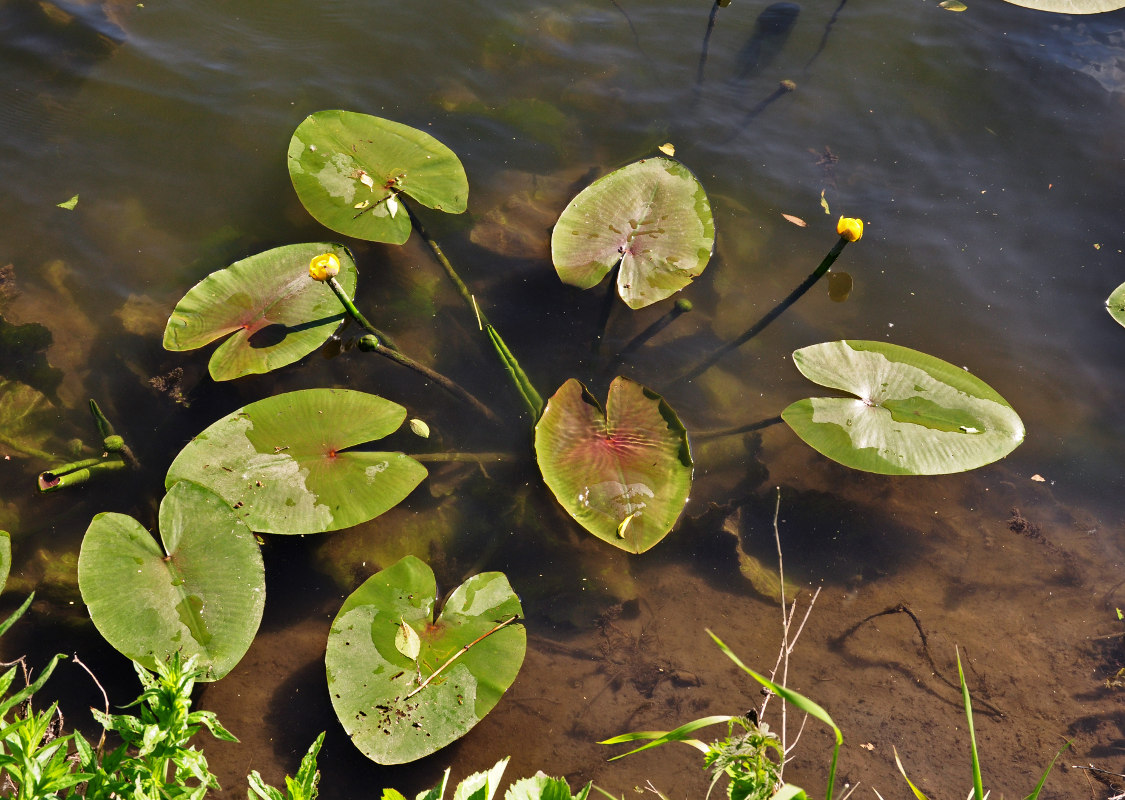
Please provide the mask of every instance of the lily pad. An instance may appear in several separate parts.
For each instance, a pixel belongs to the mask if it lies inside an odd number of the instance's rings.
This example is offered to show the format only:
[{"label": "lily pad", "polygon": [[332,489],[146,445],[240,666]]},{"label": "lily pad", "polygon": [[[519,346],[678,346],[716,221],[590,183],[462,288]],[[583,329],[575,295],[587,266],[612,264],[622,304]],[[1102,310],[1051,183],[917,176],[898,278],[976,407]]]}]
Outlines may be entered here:
[{"label": "lily pad", "polygon": [[[409,556],[372,576],[345,600],[330,629],[326,655],[327,681],[333,707],[348,735],[367,757],[380,764],[407,763],[430,754],[463,736],[492,709],[517,676],[526,651],[526,632],[512,619],[522,617],[522,607],[503,573],[489,572],[474,575],[454,590],[442,608],[438,607],[436,582],[432,570],[415,556]],[[421,644],[415,659],[401,652],[402,626],[410,627]]]},{"label": "lily pad", "polygon": [[1125,7],[1125,3],[1120,0],[1007,0],[1007,2],[1023,7],[1041,11],[1065,14],[1094,14],[1112,11]]},{"label": "lily pad", "polygon": [[347,296],[354,296],[357,270],[350,252],[342,245],[330,243],[303,243],[277,248],[254,255],[208,275],[180,300],[166,324],[163,343],[166,350],[183,351],[199,348],[233,333],[212,355],[208,367],[214,380],[228,380],[250,374],[265,373],[297,361],[320,347],[335,332],[346,313],[330,287],[309,277],[309,261],[319,254],[332,252],[340,259],[341,268],[337,279]]},{"label": "lily pad", "polygon": [[288,149],[289,174],[301,203],[317,221],[334,231],[365,240],[402,244],[410,237],[411,225],[409,214],[398,206],[397,195],[403,193],[425,206],[450,213],[463,213],[467,206],[468,184],[462,163],[452,151],[429,134],[400,123],[360,113],[328,109],[308,116],[295,130]]},{"label": "lily pad", "polygon": [[819,452],[844,465],[869,472],[900,475],[943,474],[970,470],[1003,458],[1024,440],[1024,425],[1010,405],[988,385],[965,370],[931,356],[894,344],[865,341],[840,341],[804,347],[793,354],[795,364],[806,377],[818,384],[852,393],[857,397],[810,398],[791,404],[781,416],[802,439]]},{"label": "lily pad", "polygon": [[592,534],[621,549],[637,554],[649,549],[669,533],[688,500],[693,468],[686,429],[668,404],[658,394],[626,378],[617,377],[611,385],[605,411],[579,381],[570,378],[549,401],[535,429],[535,453],[546,483],[567,512]]},{"label": "lily pad", "polygon": [[346,449],[383,438],[398,429],[406,418],[406,408],[377,396],[345,389],[311,389],[277,395],[245,406],[211,425],[188,444],[173,461],[166,479],[166,487],[186,479],[208,487],[224,498],[253,531],[284,534],[309,534],[341,529],[370,520],[401,502],[428,475],[424,466],[402,453]]},{"label": "lily pad", "polygon": [[84,537],[78,561],[78,585],[95,626],[116,650],[151,670],[177,651],[184,657],[198,656],[200,666],[207,668],[206,680],[217,680],[232,670],[248,649],[259,627],[264,607],[265,589],[263,560],[253,535],[220,496],[197,484],[181,482],[172,487],[160,505],[159,523],[162,546],[134,518],[113,512],[95,515]]},{"label": "lily pad", "polygon": [[1106,303],[1107,309],[1111,316],[1121,325],[1125,327],[1125,282],[1115,289],[1107,299]]},{"label": "lily pad", "polygon": [[562,282],[585,289],[594,287],[619,263],[618,294],[634,310],[655,303],[682,289],[703,271],[711,257],[715,239],[712,211],[705,190],[692,173],[679,162],[659,157],[634,162],[595,181],[572,200],[558,219],[551,238],[552,258]]}]

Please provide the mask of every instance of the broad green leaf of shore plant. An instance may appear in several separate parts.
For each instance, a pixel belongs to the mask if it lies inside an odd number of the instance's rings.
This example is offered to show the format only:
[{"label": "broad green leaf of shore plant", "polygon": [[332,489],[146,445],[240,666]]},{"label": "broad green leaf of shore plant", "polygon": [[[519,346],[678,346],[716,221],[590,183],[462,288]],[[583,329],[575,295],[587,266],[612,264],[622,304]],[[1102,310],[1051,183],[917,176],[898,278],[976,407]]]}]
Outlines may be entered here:
[{"label": "broad green leaf of shore plant", "polygon": [[546,484],[569,514],[593,535],[627,552],[643,553],[669,534],[687,501],[691,486],[693,467],[686,429],[668,404],[658,394],[626,378],[617,377],[610,387],[605,411],[579,381],[570,378],[549,401],[535,429],[535,453]]},{"label": "broad green leaf of shore plant", "polygon": [[552,260],[562,282],[584,289],[595,287],[618,264],[617,290],[630,309],[644,308],[684,288],[705,269],[713,251],[715,235],[711,206],[702,185],[686,167],[674,160],[658,157],[637,161],[600,178],[577,195],[564,210],[554,228],[551,240]]},{"label": "broad green leaf of shore plant", "polygon": [[429,134],[403,124],[364,114],[340,110],[326,110],[309,115],[295,130],[288,149],[289,173],[299,200],[316,220],[332,230],[364,240],[403,244],[409,237],[412,225],[409,213],[400,207],[397,198],[401,192],[427,207],[457,215],[467,208],[468,183],[464,169],[456,154]]},{"label": "broad green leaf of shore plant", "polygon": [[823,455],[852,468],[875,473],[897,475],[931,475],[967,471],[1002,459],[1024,440],[1024,423],[1012,408],[995,390],[963,369],[923,353],[889,343],[851,340],[818,344],[798,350],[792,355],[799,371],[816,384],[852,393],[854,397],[811,398],[795,402],[783,411],[782,417],[799,437]]},{"label": "broad green leaf of shore plant", "polygon": [[[407,763],[430,754],[463,736],[490,711],[515,679],[526,651],[526,631],[512,619],[522,617],[522,606],[502,572],[477,573],[456,588],[440,609],[435,576],[427,564],[409,555],[368,579],[345,600],[330,629],[326,655],[327,681],[332,704],[347,734],[367,757],[380,764]],[[417,657],[411,658],[400,650],[402,624],[412,627],[421,643]]]},{"label": "broad green leaf of shore plant", "polygon": [[208,487],[224,498],[253,531],[283,534],[312,534],[349,527],[372,519],[398,504],[427,476],[426,468],[403,453],[348,449],[383,438],[397,430],[406,418],[406,408],[374,395],[346,389],[310,389],[282,394],[252,403],[220,419],[192,440],[173,461],[165,481],[168,487],[187,479]]},{"label": "broad green leaf of shore plant", "polygon": [[259,627],[264,607],[265,588],[263,560],[253,535],[221,497],[201,486],[185,481],[173,485],[161,504],[159,514],[160,543],[134,518],[113,512],[95,515],[83,539],[78,562],[78,580],[82,598],[97,629],[116,650],[151,670],[178,651],[185,658],[196,655],[199,667],[207,669],[206,680],[217,680],[232,670],[248,649]]},{"label": "broad green leaf of shore plant", "polygon": [[549,777],[541,772],[534,776],[520,779],[510,785],[504,795],[504,800],[587,800],[592,787],[592,782],[580,789],[577,794],[572,794],[569,785],[565,779]]},{"label": "broad green leaf of shore plant", "polygon": [[180,300],[166,324],[163,343],[166,350],[181,351],[196,349],[230,335],[210,358],[209,371],[214,380],[228,380],[250,374],[264,373],[291,364],[317,349],[332,335],[346,314],[330,287],[309,277],[309,261],[322,253],[334,253],[342,264],[337,280],[349,298],[355,295],[356,267],[350,252],[342,245],[322,242],[288,245],[256,254],[206,276]]},{"label": "broad green leaf of shore plant", "polygon": [[1106,303],[1107,309],[1113,319],[1123,326],[1125,326],[1125,282],[1115,289],[1107,299]]}]

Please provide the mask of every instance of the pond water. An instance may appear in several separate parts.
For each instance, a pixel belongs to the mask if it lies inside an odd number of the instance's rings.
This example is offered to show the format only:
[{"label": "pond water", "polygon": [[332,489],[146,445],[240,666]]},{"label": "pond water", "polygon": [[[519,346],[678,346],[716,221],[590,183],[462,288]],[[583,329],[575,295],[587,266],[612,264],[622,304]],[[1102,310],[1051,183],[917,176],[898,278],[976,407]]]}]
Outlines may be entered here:
[{"label": "pond water", "polygon": [[[37,589],[33,613],[3,640],[4,657],[76,652],[121,706],[139,692],[128,663],[102,641],[86,617],[73,576],[80,539],[94,513],[119,510],[152,526],[167,467],[184,442],[223,414],[277,391],[348,385],[400,401],[436,431],[429,450],[514,452],[511,464],[438,467],[403,506],[364,526],[320,537],[266,537],[266,618],[251,650],[231,675],[198,693],[242,743],[204,743],[228,798],[242,797],[252,768],[277,784],[322,729],[323,798],[361,798],[393,785],[413,796],[452,764],[455,780],[511,754],[510,778],[546,771],[632,797],[649,782],[672,798],[703,796],[707,780],[694,750],[672,746],[612,763],[597,740],[630,730],[671,728],[701,715],[743,712],[762,698],[705,636],[710,627],[755,669],[772,669],[782,637],[779,603],[740,573],[737,546],[766,570],[777,566],[772,518],[778,489],[784,568],[804,607],[821,590],[791,658],[789,684],[826,706],[846,735],[838,774],[864,797],[906,797],[891,748],[930,797],[962,797],[972,782],[953,653],[959,647],[975,699],[986,788],[1025,795],[1065,739],[1073,740],[1042,797],[1110,796],[1108,785],[1070,764],[1125,768],[1125,719],[1119,691],[1104,684],[1125,662],[1115,608],[1123,605],[1125,332],[1104,312],[1104,297],[1125,279],[1125,13],[1069,18],[982,0],[955,14],[928,0],[803,0],[789,30],[754,38],[763,3],[736,2],[719,11],[701,84],[695,82],[711,3],[676,0],[391,3],[362,0],[3,1],[0,7],[2,236],[0,312],[8,325],[38,323],[51,331],[49,349],[5,346],[0,372],[53,396],[54,437],[40,448],[94,435],[85,404],[95,397],[137,451],[145,470],[62,493],[35,495],[35,475],[50,464],[0,444],[0,526],[12,531],[15,561],[5,606]],[[463,158],[471,189],[468,215],[423,217],[545,394],[573,375],[605,394],[604,363],[589,354],[603,293],[561,287],[546,252],[551,223],[585,183],[670,141],[709,191],[719,238],[711,266],[684,294],[696,306],[618,370],[665,394],[692,433],[696,468],[692,498],[678,528],[649,554],[629,558],[581,533],[541,486],[517,402],[472,328],[476,325],[416,236],[403,248],[349,242],[360,264],[359,305],[406,348],[467,385],[513,422],[506,434],[487,429],[413,375],[353,352],[320,354],[272,375],[216,384],[206,374],[208,354],[162,351],[163,322],[181,295],[211,270],[282,243],[339,239],[307,217],[289,185],[284,156],[291,132],[309,112],[338,107],[394,119],[431,132]],[[406,551],[431,561],[444,588],[481,569],[506,570],[528,613],[529,651],[521,674],[492,714],[459,742],[411,766],[377,767],[354,749],[336,720],[325,690],[323,656],[328,627],[346,593]],[[707,435],[772,417],[814,389],[792,367],[794,348],[842,338],[890,340],[965,366],[1010,400],[1028,427],[1027,441],[1004,461],[965,475],[910,479],[855,473],[819,457],[782,425],[745,435]],[[673,378],[785,297],[834,243],[837,215],[862,216],[868,231],[836,263],[855,283],[842,304],[821,284],[757,338],[688,384]],[[831,739],[810,721],[786,776],[819,795],[827,773]],[[72,666],[50,681],[71,723],[89,731],[101,694]],[[641,311],[614,308],[603,350],[612,354],[667,310],[667,303]],[[863,620],[902,603],[918,618],[899,613]]]}]

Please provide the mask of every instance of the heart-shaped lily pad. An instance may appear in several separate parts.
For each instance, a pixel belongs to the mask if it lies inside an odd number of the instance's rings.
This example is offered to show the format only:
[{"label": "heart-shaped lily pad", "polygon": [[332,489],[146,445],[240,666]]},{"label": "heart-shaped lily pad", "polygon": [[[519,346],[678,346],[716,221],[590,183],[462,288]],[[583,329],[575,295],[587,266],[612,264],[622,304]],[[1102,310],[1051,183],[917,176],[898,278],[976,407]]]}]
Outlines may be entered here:
[{"label": "heart-shaped lily pad", "polygon": [[340,301],[327,285],[309,278],[309,261],[322,253],[335,253],[342,265],[337,279],[347,296],[354,296],[357,270],[350,252],[342,245],[329,243],[303,243],[277,248],[254,255],[208,275],[180,300],[169,319],[164,334],[164,348],[174,351],[192,350],[233,333],[212,355],[208,367],[214,380],[228,380],[249,374],[262,373],[291,364],[320,347],[332,334],[346,315]]},{"label": "heart-shaped lily pad", "polygon": [[1008,0],[1006,1],[1019,6],[1040,11],[1068,14],[1094,14],[1112,11],[1125,7],[1125,3],[1120,0]]},{"label": "heart-shaped lily pad", "polygon": [[703,271],[711,257],[715,236],[711,207],[702,185],[686,167],[676,161],[657,157],[632,163],[593,182],[570,202],[555,225],[551,239],[552,259],[562,282],[585,289],[595,287],[619,262],[618,293],[630,308],[642,308],[663,299],[682,289]]},{"label": "heart-shaped lily pad", "polygon": [[894,344],[865,341],[839,341],[804,347],[793,354],[795,364],[804,375],[817,384],[850,392],[857,397],[810,398],[791,404],[781,416],[804,441],[825,456],[852,468],[883,474],[943,474],[973,469],[1004,457],[1024,440],[1024,424],[1009,404],[989,386],[965,370],[931,356]]},{"label": "heart-shaped lily pad", "polygon": [[1125,327],[1125,282],[1115,289],[1107,299],[1106,303],[1107,309],[1111,316],[1121,325]]},{"label": "heart-shaped lily pad", "polygon": [[215,422],[183,449],[170,466],[165,485],[170,486],[183,479],[207,486],[228,501],[253,531],[286,534],[312,534],[349,527],[371,519],[398,504],[427,476],[427,470],[417,461],[401,453],[346,449],[385,437],[399,428],[406,417],[406,408],[377,396],[345,389],[311,389],[282,394],[252,403]]},{"label": "heart-shaped lily pad", "polygon": [[227,674],[245,654],[255,635],[263,614],[265,591],[263,560],[253,535],[222,498],[202,486],[182,481],[173,486],[160,505],[159,520],[162,547],[134,518],[113,512],[95,515],[84,537],[78,561],[78,585],[93,622],[107,641],[124,655],[152,670],[175,652],[198,657],[200,666],[207,669],[206,680],[216,680]]},{"label": "heart-shaped lily pad", "polygon": [[287,153],[290,177],[301,203],[316,220],[332,230],[361,239],[401,244],[409,238],[411,227],[410,215],[398,205],[397,197],[401,192],[428,207],[455,214],[465,212],[469,185],[461,162],[450,149],[426,133],[403,124],[365,114],[339,110],[326,110],[310,115],[295,130]]},{"label": "heart-shaped lily pad", "polygon": [[354,744],[373,761],[383,764],[407,763],[427,755],[463,736],[494,707],[517,675],[525,655],[526,633],[516,622],[524,613],[504,574],[490,571],[474,575],[454,590],[441,610],[437,608],[437,588],[432,569],[412,555],[373,575],[346,599],[330,629],[326,655],[327,680],[333,708]]},{"label": "heart-shaped lily pad", "polygon": [[624,550],[637,554],[648,550],[670,532],[688,499],[693,471],[687,432],[673,410],[658,394],[626,378],[618,377],[611,384],[605,411],[579,381],[570,378],[549,401],[535,429],[535,452],[545,482],[568,513],[592,534]]}]

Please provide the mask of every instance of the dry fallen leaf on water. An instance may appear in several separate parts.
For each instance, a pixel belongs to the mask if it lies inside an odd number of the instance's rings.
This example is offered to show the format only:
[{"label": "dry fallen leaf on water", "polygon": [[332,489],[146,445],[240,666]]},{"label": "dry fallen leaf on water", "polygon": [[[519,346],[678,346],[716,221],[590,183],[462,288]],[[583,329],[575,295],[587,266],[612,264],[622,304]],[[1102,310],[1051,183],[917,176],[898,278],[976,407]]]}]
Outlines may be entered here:
[{"label": "dry fallen leaf on water", "polygon": [[1030,479],[1030,480],[1038,482],[1045,482],[1046,480],[1044,477],[1038,474],[1034,474]]},{"label": "dry fallen leaf on water", "polygon": [[954,12],[962,12],[967,10],[967,6],[958,0],[943,0],[943,2],[939,3],[939,7]]},{"label": "dry fallen leaf on water", "polygon": [[670,157],[673,157],[675,153],[675,148],[673,144],[669,142],[659,145],[658,149],[666,155]]},{"label": "dry fallen leaf on water", "polygon": [[826,215],[830,215],[830,210],[829,205],[825,197],[825,190],[822,189],[820,196],[820,203],[825,212]]},{"label": "dry fallen leaf on water", "polygon": [[807,223],[802,219],[798,217],[783,213],[780,215],[785,219],[791,223],[800,227],[807,227]]},{"label": "dry fallen leaf on water", "polygon": [[860,747],[869,751],[873,751],[875,749],[875,745],[872,743],[865,743],[860,745]]}]

